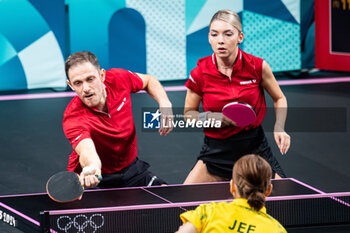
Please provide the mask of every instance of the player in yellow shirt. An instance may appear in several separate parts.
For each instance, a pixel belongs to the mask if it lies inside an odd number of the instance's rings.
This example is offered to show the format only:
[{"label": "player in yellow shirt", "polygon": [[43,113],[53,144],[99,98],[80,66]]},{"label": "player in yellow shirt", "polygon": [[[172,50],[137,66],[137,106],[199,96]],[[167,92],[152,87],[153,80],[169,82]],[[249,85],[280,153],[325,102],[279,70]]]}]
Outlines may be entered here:
[{"label": "player in yellow shirt", "polygon": [[271,193],[272,189],[271,179],[272,173],[271,167],[264,159],[257,155],[250,154],[244,156],[237,161],[233,168],[233,177],[230,183],[230,191],[233,195],[235,199],[231,202],[223,202],[206,204],[202,204],[194,210],[183,213],[180,216],[184,224],[179,229],[176,233],[211,233],[218,232],[255,233],[286,233],[284,227],[275,219],[266,213],[265,202],[265,197]]}]

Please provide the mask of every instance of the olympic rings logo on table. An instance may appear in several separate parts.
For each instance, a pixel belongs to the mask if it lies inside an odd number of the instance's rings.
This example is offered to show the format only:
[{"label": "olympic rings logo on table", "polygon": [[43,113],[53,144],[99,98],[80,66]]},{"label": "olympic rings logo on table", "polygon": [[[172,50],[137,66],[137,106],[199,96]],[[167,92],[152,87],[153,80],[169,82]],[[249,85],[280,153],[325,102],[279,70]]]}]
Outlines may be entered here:
[{"label": "olympic rings logo on table", "polygon": [[[104,225],[104,216],[100,214],[94,214],[89,217],[89,219],[86,215],[80,214],[72,218],[68,216],[60,216],[57,220],[57,227],[61,230],[67,233],[69,232],[67,231],[73,227],[77,230],[77,233],[82,233],[86,232],[84,230],[89,226],[93,229],[93,233],[94,233]],[[82,221],[82,224],[78,223]],[[99,224],[97,223],[100,222]]]}]

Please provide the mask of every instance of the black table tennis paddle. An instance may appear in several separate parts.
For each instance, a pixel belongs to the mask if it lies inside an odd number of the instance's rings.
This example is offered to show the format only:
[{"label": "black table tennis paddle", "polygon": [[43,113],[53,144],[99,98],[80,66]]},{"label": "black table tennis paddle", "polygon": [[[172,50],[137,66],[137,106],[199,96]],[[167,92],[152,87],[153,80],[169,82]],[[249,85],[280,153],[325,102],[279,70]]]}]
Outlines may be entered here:
[{"label": "black table tennis paddle", "polygon": [[[84,187],[81,184],[79,180],[79,175],[74,172],[67,171],[63,171],[58,173],[57,173],[50,177],[48,181],[47,180],[46,189],[47,193],[52,200],[63,203],[70,202],[76,200],[82,195],[84,191]],[[100,180],[102,179],[101,175],[96,175],[96,177]]]}]

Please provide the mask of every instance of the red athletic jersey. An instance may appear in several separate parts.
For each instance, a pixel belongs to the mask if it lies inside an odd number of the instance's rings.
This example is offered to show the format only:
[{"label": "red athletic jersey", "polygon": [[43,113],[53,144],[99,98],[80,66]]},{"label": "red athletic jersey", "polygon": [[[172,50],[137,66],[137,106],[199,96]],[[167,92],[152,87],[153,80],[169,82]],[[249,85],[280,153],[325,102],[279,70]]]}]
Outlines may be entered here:
[{"label": "red athletic jersey", "polygon": [[266,105],[265,101],[264,90],[261,85],[262,79],[262,67],[263,61],[262,59],[246,53],[238,48],[238,55],[237,60],[233,67],[231,78],[223,74],[217,69],[216,64],[215,53],[210,56],[199,59],[195,68],[191,72],[190,76],[185,85],[188,88],[202,97],[202,105],[204,111],[221,112],[223,107],[230,102],[238,101],[250,104],[255,110],[257,114],[257,118],[255,122],[247,127],[241,128],[232,126],[232,127],[216,129],[211,129],[205,128],[204,131],[205,135],[214,138],[226,138],[244,130],[247,130],[259,126],[262,122],[266,112]]},{"label": "red athletic jersey", "polygon": [[111,69],[106,72],[105,84],[107,95],[108,114],[92,109],[84,105],[77,95],[73,98],[67,107],[64,113],[63,125],[64,133],[72,145],[73,151],[71,155],[70,154],[67,170],[81,173],[81,167],[79,164],[79,157],[75,149],[79,142],[86,138],[92,139],[102,163],[102,174],[114,173],[130,165],[137,155],[137,146],[136,133],[133,119],[130,93],[135,93],[142,89],[143,83],[141,79],[134,73],[121,69]]}]

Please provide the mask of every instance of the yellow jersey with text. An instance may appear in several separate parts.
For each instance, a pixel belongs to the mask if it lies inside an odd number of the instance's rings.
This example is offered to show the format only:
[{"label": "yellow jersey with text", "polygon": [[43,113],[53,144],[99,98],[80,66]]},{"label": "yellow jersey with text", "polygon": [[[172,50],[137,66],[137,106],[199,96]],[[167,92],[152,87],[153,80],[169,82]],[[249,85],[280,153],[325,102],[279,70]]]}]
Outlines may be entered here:
[{"label": "yellow jersey with text", "polygon": [[181,220],[185,223],[189,221],[197,228],[197,232],[206,233],[222,232],[243,233],[286,233],[286,231],[282,225],[275,219],[266,213],[266,209],[264,206],[259,212],[251,208],[246,199],[237,198],[231,202],[223,202],[204,204],[200,205],[194,210],[185,212],[180,215]]}]

